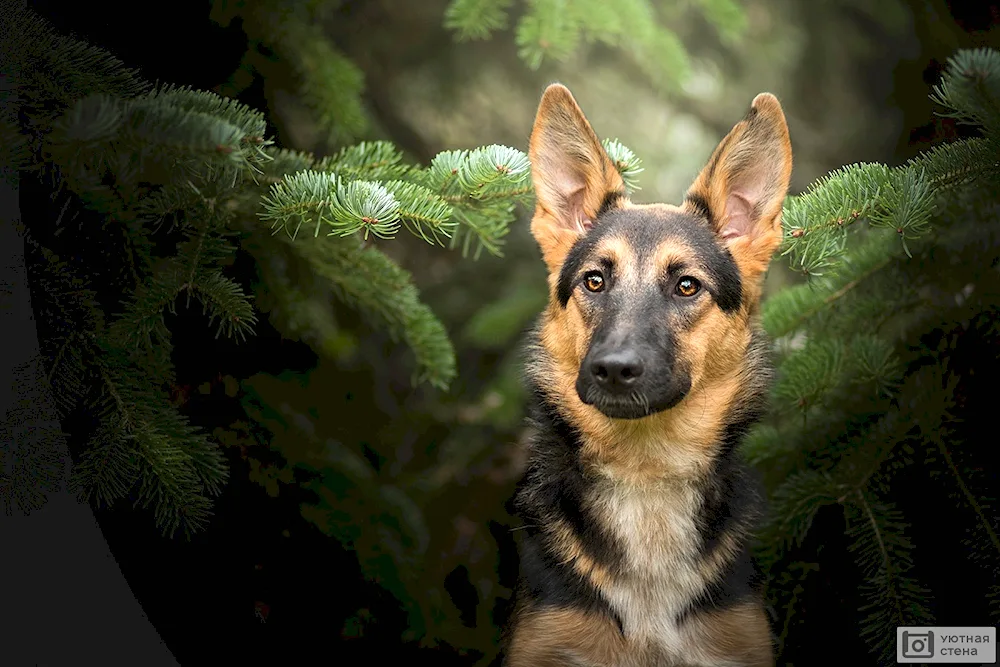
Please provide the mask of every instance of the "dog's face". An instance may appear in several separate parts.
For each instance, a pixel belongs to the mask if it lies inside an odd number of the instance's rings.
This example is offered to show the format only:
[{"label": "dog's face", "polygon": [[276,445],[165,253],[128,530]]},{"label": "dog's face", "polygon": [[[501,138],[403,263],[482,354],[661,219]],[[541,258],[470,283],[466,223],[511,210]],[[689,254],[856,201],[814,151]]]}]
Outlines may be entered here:
[{"label": "dog's face", "polygon": [[543,321],[541,341],[559,373],[573,376],[573,390],[580,403],[611,419],[638,419],[670,410],[704,385],[736,373],[751,335],[751,317],[758,306],[762,277],[781,240],[780,214],[791,171],[791,151],[787,127],[780,104],[771,94],[758,95],[747,114],[722,141],[680,205],[635,205],[627,199],[621,178],[567,88],[555,84],[545,91],[532,134],[530,152],[537,203],[532,229],[550,273],[550,305]]}]

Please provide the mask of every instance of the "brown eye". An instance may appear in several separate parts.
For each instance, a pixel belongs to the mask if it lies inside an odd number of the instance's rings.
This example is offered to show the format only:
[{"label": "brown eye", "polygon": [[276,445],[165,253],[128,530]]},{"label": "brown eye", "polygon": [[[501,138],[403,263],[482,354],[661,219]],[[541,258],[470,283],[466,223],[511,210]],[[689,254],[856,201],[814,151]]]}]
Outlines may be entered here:
[{"label": "brown eye", "polygon": [[594,292],[599,292],[603,290],[605,285],[604,278],[600,272],[594,271],[590,271],[584,277],[584,284],[587,290]]},{"label": "brown eye", "polygon": [[700,283],[697,279],[690,277],[683,277],[678,283],[676,289],[677,294],[684,297],[691,297],[698,293],[701,287]]}]

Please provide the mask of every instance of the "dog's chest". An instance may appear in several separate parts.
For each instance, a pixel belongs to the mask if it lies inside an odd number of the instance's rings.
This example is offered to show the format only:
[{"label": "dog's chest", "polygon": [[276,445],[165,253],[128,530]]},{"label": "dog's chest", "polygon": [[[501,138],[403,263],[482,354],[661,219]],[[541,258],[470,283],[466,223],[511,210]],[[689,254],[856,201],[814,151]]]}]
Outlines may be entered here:
[{"label": "dog's chest", "polygon": [[653,486],[639,486],[610,482],[602,490],[601,497],[610,530],[625,550],[625,572],[602,591],[621,619],[626,637],[641,642],[651,642],[671,654],[687,651],[685,634],[677,622],[678,617],[705,586],[698,567],[701,542],[696,521],[701,502],[700,493],[690,484],[664,483]]}]

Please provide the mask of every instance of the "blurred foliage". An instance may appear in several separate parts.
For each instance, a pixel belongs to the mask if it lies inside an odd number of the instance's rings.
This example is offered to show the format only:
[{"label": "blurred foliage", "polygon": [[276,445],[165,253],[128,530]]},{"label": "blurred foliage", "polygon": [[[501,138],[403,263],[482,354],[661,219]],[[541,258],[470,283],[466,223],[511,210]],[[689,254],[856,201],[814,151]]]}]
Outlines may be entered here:
[{"label": "blurred foliage", "polygon": [[[763,317],[768,333],[777,339],[778,374],[769,421],[753,432],[743,451],[766,478],[772,502],[769,524],[763,529],[758,557],[769,578],[769,598],[782,617],[781,646],[793,641],[802,621],[801,584],[817,571],[807,566],[819,557],[815,548],[807,545],[816,516],[826,506],[842,508],[847,541],[845,552],[857,564],[853,588],[859,592],[857,628],[882,666],[896,663],[896,626],[927,626],[946,621],[935,616],[933,577],[914,537],[922,523],[947,521],[964,528],[967,551],[956,556],[963,565],[962,584],[991,598],[1000,593],[1000,545],[996,515],[986,511],[996,490],[981,473],[990,455],[956,427],[960,376],[940,351],[920,344],[950,322],[998,322],[1000,194],[1000,50],[960,50],[951,60],[933,96],[944,114],[976,126],[982,136],[942,143],[894,169],[878,164],[850,165],[831,174],[785,205],[783,250],[794,268],[810,275],[808,282],[779,292],[765,303]],[[930,518],[915,508],[906,481],[929,471],[943,483],[920,490],[919,494],[940,493],[940,515]],[[955,496],[954,506],[941,502],[949,495]]]},{"label": "blurred foliage", "polygon": [[[530,0],[517,20],[515,35],[519,57],[532,69],[538,69],[547,58],[565,62],[584,45],[604,44],[621,50],[659,87],[666,90],[679,88],[690,75],[691,69],[688,53],[680,37],[669,27],[676,19],[679,12],[688,11],[688,2],[653,2],[649,0],[629,0],[612,4],[601,0]],[[487,39],[496,31],[507,27],[512,0],[452,0],[445,11],[445,26],[455,31],[458,40]],[[746,28],[746,18],[743,8],[732,0],[700,0],[692,3],[727,43],[738,43]]]},{"label": "blurred foliage", "polygon": [[[211,513],[210,496],[219,494],[229,472],[218,449],[171,401],[176,382],[173,337],[164,317],[197,301],[215,333],[239,341],[253,334],[258,312],[243,286],[227,273],[240,246],[256,251],[269,282],[270,306],[281,309],[288,332],[326,345],[331,321],[301,289],[333,296],[395,338],[405,340],[417,361],[413,380],[445,389],[456,373],[454,350],[444,326],[422,301],[409,273],[368,241],[370,236],[389,240],[401,226],[428,243],[464,234],[463,248],[475,243],[497,254],[516,204],[530,189],[528,158],[519,150],[495,145],[471,151],[442,151],[426,169],[408,163],[386,142],[360,143],[326,159],[271,147],[263,114],[218,94],[167,85],[152,88],[106,52],[58,34],[31,11],[16,9],[4,16],[4,62],[18,86],[19,142],[25,147],[21,169],[50,177],[62,207],[58,220],[38,220],[27,229],[36,259],[34,281],[41,289],[33,307],[49,333],[41,340],[61,416],[88,420],[85,449],[76,453],[74,486],[100,506],[132,495],[155,512],[157,525],[168,535],[181,530],[188,536],[204,527]],[[89,240],[65,225],[63,215],[87,213],[116,233]],[[285,237],[269,237],[261,228],[260,217],[289,232]],[[294,240],[302,224],[324,238]]]},{"label": "blurred foliage", "polygon": [[296,96],[307,105],[319,130],[325,133],[329,142],[334,145],[352,142],[364,135],[369,128],[369,120],[361,102],[361,95],[365,85],[363,73],[324,36],[321,21],[337,11],[341,3],[337,0],[249,1],[221,0],[212,3],[211,19],[223,27],[228,26],[237,16],[243,20],[244,28],[251,37],[247,52],[227,93],[236,94],[251,83],[256,72],[270,72],[276,64],[271,54],[278,53],[282,63],[291,70]]}]

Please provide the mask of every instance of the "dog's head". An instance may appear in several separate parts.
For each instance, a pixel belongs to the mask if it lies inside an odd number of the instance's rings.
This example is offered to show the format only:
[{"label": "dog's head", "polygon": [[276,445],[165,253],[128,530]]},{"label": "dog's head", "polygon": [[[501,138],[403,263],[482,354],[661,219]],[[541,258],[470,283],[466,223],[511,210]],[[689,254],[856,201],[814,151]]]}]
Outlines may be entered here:
[{"label": "dog's head", "polygon": [[541,100],[530,142],[530,155],[537,205],[531,227],[549,271],[550,303],[542,322],[540,340],[555,372],[573,380],[573,397],[566,383],[563,399],[610,419],[637,419],[665,412],[708,385],[739,373],[751,334],[765,272],[782,239],[780,216],[791,173],[791,148],[786,120],[778,100],[768,92],[756,96],[747,114],[720,143],[679,206],[660,204],[640,205],[629,202],[622,179],[568,89],[558,84],[549,86]]}]

